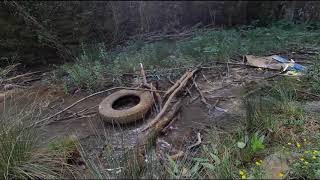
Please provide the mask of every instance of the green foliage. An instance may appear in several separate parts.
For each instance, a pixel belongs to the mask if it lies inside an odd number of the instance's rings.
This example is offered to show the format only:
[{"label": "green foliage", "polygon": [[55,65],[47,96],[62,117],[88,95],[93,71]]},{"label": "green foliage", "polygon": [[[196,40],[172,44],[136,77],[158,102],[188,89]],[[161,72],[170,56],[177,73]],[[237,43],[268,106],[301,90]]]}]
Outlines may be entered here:
[{"label": "green foliage", "polygon": [[255,133],[252,137],[250,141],[250,147],[252,152],[254,153],[261,152],[259,151],[264,150],[265,147],[263,143],[264,143],[264,135],[259,136],[258,133]]},{"label": "green foliage", "polygon": [[144,67],[147,69],[154,69],[164,67],[169,67],[176,66],[180,62],[171,61],[170,58],[175,48],[174,42],[167,41],[169,42],[163,41],[157,42],[149,44],[146,44],[141,47],[139,40],[138,42],[133,44],[123,51],[113,56],[112,63],[109,67],[109,69],[111,72],[119,74],[119,73],[128,72],[134,71],[135,69],[139,68],[139,63],[143,63]]},{"label": "green foliage", "polygon": [[222,179],[231,179],[235,178],[235,172],[237,164],[236,163],[238,159],[236,153],[237,150],[234,145],[236,141],[235,137],[231,134],[227,133],[222,133],[218,134],[213,132],[208,134],[209,145],[203,145],[201,149],[201,153],[196,160],[201,163],[202,168],[199,172],[200,177],[208,178],[211,179],[215,178]]},{"label": "green foliage", "polygon": [[89,63],[82,61],[77,61],[76,63],[72,64],[65,64],[62,68],[68,75],[67,85],[66,83],[67,88],[72,87],[76,87],[84,89],[91,91],[101,88],[101,84],[99,83],[103,82],[103,78],[104,79],[103,75],[105,71],[104,69],[104,65],[98,61],[96,61],[93,63]]},{"label": "green foliage", "polygon": [[70,89],[75,87],[87,90],[92,92],[103,87],[104,83],[103,83],[105,78],[106,68],[104,64],[103,65],[103,60],[107,59],[108,57],[103,44],[97,44],[95,51],[82,45],[82,52],[74,63],[65,64],[56,70],[53,77],[56,80],[62,78],[64,74],[68,74],[64,82],[66,90],[69,91]]},{"label": "green foliage", "polygon": [[268,129],[275,129],[276,125],[275,121],[277,120],[272,116],[272,108],[274,104],[274,102],[268,98],[263,97],[259,96],[255,96],[244,99],[244,103],[246,111],[246,131],[251,132],[251,133],[260,130],[264,131]]},{"label": "green foliage", "polygon": [[248,162],[252,160],[254,156],[258,155],[261,152],[265,149],[265,136],[259,132],[256,132],[248,135],[247,134],[243,136],[244,135],[242,135],[237,143],[237,146],[240,150],[241,155],[241,159],[246,162]]},{"label": "green foliage", "polygon": [[242,50],[241,40],[240,35],[237,31],[233,30],[217,30],[213,31],[210,31],[202,33],[197,34],[196,33],[192,39],[183,40],[177,43],[177,51],[179,56],[184,56],[191,57],[197,60],[200,59],[203,61],[215,60],[219,60],[224,61],[229,59],[233,55],[237,53]]},{"label": "green foliage", "polygon": [[[109,52],[107,52],[103,43],[88,45],[82,44],[77,61],[72,64],[67,64],[62,67],[63,71],[69,74],[65,81],[67,89],[74,87],[85,89],[92,91],[100,87],[107,73],[115,76],[119,76],[124,73],[132,72],[139,69],[139,63],[143,63],[145,69],[155,70],[162,68],[171,68],[189,65],[195,65],[201,62],[224,61],[229,61],[233,56],[249,54],[262,55],[268,54],[273,51],[277,51],[283,49],[294,48],[300,46],[318,46],[320,41],[319,30],[316,29],[306,32],[306,25],[298,25],[285,22],[279,22],[269,27],[263,27],[245,26],[240,28],[228,29],[216,29],[196,32],[191,37],[177,41],[173,40],[164,40],[151,43],[145,43],[141,40],[128,42],[126,46],[117,48]],[[314,81],[314,87],[317,87],[317,81]]]},{"label": "green foliage", "polygon": [[78,149],[77,148],[76,143],[74,139],[70,137],[65,138],[59,139],[48,144],[48,149],[54,151],[59,154],[60,154],[67,159],[71,154],[73,152]]},{"label": "green foliage", "polygon": [[316,57],[315,55],[315,64],[308,68],[307,75],[307,83],[308,81],[311,85],[311,89],[313,93],[320,94],[320,56],[319,53]]},{"label": "green foliage", "polygon": [[279,117],[285,120],[290,121],[304,121],[305,117],[305,113],[301,105],[302,104],[297,101],[298,97],[296,91],[296,86],[293,82],[288,79],[284,79],[273,86],[270,93],[271,98],[275,101],[275,106],[273,112],[277,113]]},{"label": "green foliage", "polygon": [[296,146],[290,145],[288,146],[290,147],[285,147],[284,146],[283,151],[288,153],[290,155],[295,154],[295,155],[290,163],[290,167],[289,178],[315,179],[318,179],[320,176],[320,148],[319,144],[318,144],[313,141],[319,141],[320,136],[318,132],[318,137],[307,137],[307,139],[304,139],[304,142],[299,142],[300,146],[294,147]]},{"label": "green foliage", "polygon": [[[292,166],[293,177],[305,178],[310,179],[318,179],[320,176],[320,157],[316,155],[316,159],[312,159],[312,156],[307,156],[305,160],[305,161],[298,160],[293,163]],[[309,163],[306,163],[307,162]]]},{"label": "green foliage", "polygon": [[70,166],[60,161],[58,156],[54,153],[46,150],[39,147],[39,130],[30,125],[39,118],[38,106],[34,105],[38,102],[30,103],[26,108],[17,107],[16,102],[6,104],[6,108],[0,116],[0,177],[4,179],[35,179],[62,178],[65,172],[70,170]]}]

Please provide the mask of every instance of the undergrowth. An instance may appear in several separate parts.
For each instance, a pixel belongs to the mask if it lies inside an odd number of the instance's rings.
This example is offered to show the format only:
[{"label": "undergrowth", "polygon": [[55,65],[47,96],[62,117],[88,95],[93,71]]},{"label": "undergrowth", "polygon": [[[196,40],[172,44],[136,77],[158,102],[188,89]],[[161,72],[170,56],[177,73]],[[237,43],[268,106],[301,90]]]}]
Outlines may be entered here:
[{"label": "undergrowth", "polygon": [[[166,40],[149,43],[144,43],[141,41],[130,41],[128,45],[109,52],[106,51],[103,44],[82,45],[76,62],[62,66],[60,70],[56,71],[63,75],[59,76],[55,79],[62,79],[62,76],[68,76],[63,80],[68,88],[73,86],[84,89],[95,90],[105,82],[103,77],[110,76],[119,76],[124,73],[131,73],[138,70],[140,61],[144,65],[145,69],[156,70],[160,68],[169,68],[195,65],[201,62],[231,61],[232,58],[238,55],[252,54],[259,55],[263,55],[282,50],[311,46],[318,46],[320,41],[319,29],[310,29],[307,24],[296,24],[281,22],[265,27],[244,26],[239,28],[227,29],[217,29],[195,32],[191,37],[175,41],[173,40]],[[158,76],[162,76],[161,72]]]},{"label": "undergrowth", "polygon": [[306,75],[307,82],[310,82],[311,86],[311,90],[313,93],[320,94],[320,54],[318,54],[314,59],[315,64],[308,69],[307,76]]},{"label": "undergrowth", "polygon": [[[23,107],[21,105],[19,99],[12,99],[4,102],[0,117],[0,177],[3,179],[49,179],[56,178],[73,177],[74,169],[65,162],[61,161],[61,154],[52,151],[46,148],[41,147],[39,137],[40,139],[40,132],[41,131],[30,125],[41,118],[41,110],[39,109],[38,102],[35,101]],[[20,106],[16,105],[20,103]]]},{"label": "undergrowth", "polygon": [[[311,90],[315,93],[319,93],[319,64],[311,67],[306,79],[299,81],[294,78],[290,78],[268,84],[261,90],[245,98],[243,105],[246,111],[246,115],[236,131],[231,133],[212,130],[206,134],[207,143],[201,145],[195,156],[191,155],[187,151],[182,159],[174,160],[168,155],[161,163],[155,158],[149,160],[149,164],[143,173],[134,169],[128,173],[123,170],[131,165],[125,162],[119,163],[119,159],[114,157],[115,147],[109,146],[104,150],[105,156],[110,163],[105,165],[91,158],[80,144],[78,148],[92,175],[96,178],[104,179],[109,178],[136,178],[140,177],[155,178],[215,178],[224,179],[239,178],[243,179],[250,178],[254,179],[266,177],[264,170],[265,166],[265,158],[278,153],[284,154],[287,159],[289,168],[276,173],[277,178],[319,178],[319,165],[320,135],[319,118],[305,111],[303,101],[300,101],[300,95],[297,90],[302,88],[305,84],[310,84]],[[235,54],[264,54],[281,49],[294,48],[301,46],[314,46],[319,44],[318,30],[307,30],[305,26],[288,24],[284,25],[279,24],[271,27],[248,28],[217,30],[196,33],[190,38],[175,42],[159,42],[148,44],[134,43],[120,52],[107,54],[101,49],[90,56],[84,48],[76,63],[63,66],[60,73],[67,73],[67,82],[77,87],[94,91],[105,77],[107,71],[113,75],[128,72],[133,72],[141,61],[147,69],[151,69],[163,67],[178,67],[186,64],[196,64],[200,62],[221,61],[229,61]],[[3,172],[7,174],[8,168],[3,168]],[[7,160],[11,160],[11,156],[8,152]],[[31,151],[28,145],[25,151]],[[3,167],[7,167],[6,160]]]}]

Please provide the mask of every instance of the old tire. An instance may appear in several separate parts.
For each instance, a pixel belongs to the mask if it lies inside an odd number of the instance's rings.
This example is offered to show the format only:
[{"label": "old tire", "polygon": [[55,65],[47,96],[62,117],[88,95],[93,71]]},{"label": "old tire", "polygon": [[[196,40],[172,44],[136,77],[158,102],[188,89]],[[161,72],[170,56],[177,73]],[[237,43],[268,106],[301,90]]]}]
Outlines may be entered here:
[{"label": "old tire", "polygon": [[[113,123],[113,122],[121,124],[125,124],[133,122],[143,118],[144,116],[148,111],[151,107],[153,103],[153,98],[152,93],[146,91],[124,90],[120,90],[110,95],[101,102],[99,106],[99,113],[100,115],[105,121]],[[121,98],[129,97],[127,96],[135,96],[139,98],[140,100],[138,104],[128,109],[118,110],[113,108],[113,104],[118,100]]]}]

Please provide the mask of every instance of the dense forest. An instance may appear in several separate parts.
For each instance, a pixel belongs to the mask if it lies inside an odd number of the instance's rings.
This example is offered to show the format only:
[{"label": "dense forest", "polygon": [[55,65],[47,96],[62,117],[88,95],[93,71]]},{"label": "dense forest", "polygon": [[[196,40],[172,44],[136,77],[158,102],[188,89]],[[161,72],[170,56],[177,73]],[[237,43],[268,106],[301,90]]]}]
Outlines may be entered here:
[{"label": "dense forest", "polygon": [[205,27],[231,27],[237,25],[246,25],[253,24],[259,26],[265,26],[277,20],[283,19],[292,22],[310,22],[319,20],[320,16],[320,3],[316,1],[216,1],[179,1],[174,2],[122,1],[98,1],[94,2],[88,1],[78,1],[64,2],[52,1],[48,2],[42,1],[15,2],[5,1],[0,5],[1,59],[5,61],[12,61],[21,62],[25,64],[38,64],[57,63],[72,60],[75,53],[77,53],[77,49],[81,43],[87,44],[104,43],[107,48],[111,48],[117,45],[125,43],[129,39],[139,39],[154,36],[177,34],[189,28],[194,27],[198,28]]}]

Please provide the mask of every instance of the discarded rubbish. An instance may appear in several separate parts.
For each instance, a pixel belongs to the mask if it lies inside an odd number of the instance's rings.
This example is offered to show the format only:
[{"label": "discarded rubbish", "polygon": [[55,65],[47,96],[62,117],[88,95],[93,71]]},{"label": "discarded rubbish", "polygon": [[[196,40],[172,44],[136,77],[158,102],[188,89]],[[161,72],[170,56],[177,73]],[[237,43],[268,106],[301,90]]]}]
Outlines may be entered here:
[{"label": "discarded rubbish", "polygon": [[272,56],[265,57],[261,57],[252,55],[246,55],[245,58],[246,62],[244,62],[248,65],[260,68],[263,68],[275,70],[279,70],[283,69],[283,66],[279,63],[272,59]]},{"label": "discarded rubbish", "polygon": [[262,57],[250,55],[246,55],[245,58],[246,64],[252,66],[260,68],[264,68],[268,69],[277,70],[288,71],[286,70],[293,71],[301,71],[305,70],[305,67],[301,65],[294,62],[295,61],[291,59],[290,61],[278,55],[275,55]]},{"label": "discarded rubbish", "polygon": [[291,59],[290,61],[280,56],[276,55],[272,56],[273,59],[281,63],[293,63],[293,65],[291,68],[290,66],[288,70],[292,70],[301,71],[305,70],[305,67],[301,65],[296,63]]},{"label": "discarded rubbish", "polygon": [[283,75],[292,76],[299,76],[304,75],[300,72],[296,71],[289,71],[287,72]]}]

